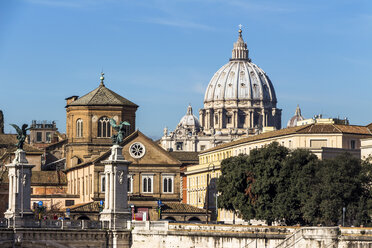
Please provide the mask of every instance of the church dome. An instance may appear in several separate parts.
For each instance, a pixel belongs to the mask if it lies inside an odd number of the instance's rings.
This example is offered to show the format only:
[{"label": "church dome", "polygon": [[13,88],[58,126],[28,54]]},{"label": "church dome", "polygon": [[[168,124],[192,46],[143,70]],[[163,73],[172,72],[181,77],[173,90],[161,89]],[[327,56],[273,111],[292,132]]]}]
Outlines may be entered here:
[{"label": "church dome", "polygon": [[178,125],[178,127],[193,128],[199,130],[201,125],[198,119],[194,114],[193,116],[193,111],[191,105],[189,105],[187,109],[187,111],[186,115],[182,117]]},{"label": "church dome", "polygon": [[301,110],[299,106],[297,106],[294,116],[288,121],[287,126],[288,127],[293,127],[297,126],[297,122],[300,121],[304,120],[304,118],[301,114]]},{"label": "church dome", "polygon": [[232,53],[232,57],[229,62],[220,68],[214,75],[210,81],[206,90],[204,101],[206,103],[220,101],[253,101],[257,100],[266,103],[273,103],[273,107],[277,101],[274,88],[269,78],[263,70],[255,64],[251,62],[251,60],[248,56],[249,51],[248,51],[247,46],[242,37],[242,31],[240,28],[238,40],[234,45]]}]

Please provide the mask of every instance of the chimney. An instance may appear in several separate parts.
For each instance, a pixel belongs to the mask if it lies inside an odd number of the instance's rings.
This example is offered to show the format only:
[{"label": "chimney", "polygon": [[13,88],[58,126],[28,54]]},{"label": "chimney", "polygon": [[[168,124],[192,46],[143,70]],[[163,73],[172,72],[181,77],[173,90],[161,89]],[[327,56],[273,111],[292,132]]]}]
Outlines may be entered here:
[{"label": "chimney", "polygon": [[74,101],[78,99],[78,96],[72,96],[70,97],[69,97],[65,99],[66,101],[66,105],[68,105]]}]

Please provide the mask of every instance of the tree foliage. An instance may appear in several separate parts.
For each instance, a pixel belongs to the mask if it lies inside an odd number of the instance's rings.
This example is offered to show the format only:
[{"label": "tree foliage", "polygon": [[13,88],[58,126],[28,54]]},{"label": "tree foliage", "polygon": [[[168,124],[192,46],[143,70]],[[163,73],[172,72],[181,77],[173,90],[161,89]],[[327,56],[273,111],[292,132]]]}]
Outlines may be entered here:
[{"label": "tree foliage", "polygon": [[304,149],[296,149],[291,151],[275,142],[260,149],[251,150],[250,155],[241,155],[223,160],[221,164],[221,170],[222,174],[217,183],[218,190],[221,194],[219,198],[219,206],[225,209],[236,211],[246,220],[253,219],[265,220],[269,223],[276,221],[284,221],[289,225],[298,224],[305,225],[332,225],[341,224],[343,207],[346,207],[346,223],[352,225],[369,224],[372,211],[372,165],[367,161],[363,162],[346,153],[331,159],[321,161],[309,151]]}]

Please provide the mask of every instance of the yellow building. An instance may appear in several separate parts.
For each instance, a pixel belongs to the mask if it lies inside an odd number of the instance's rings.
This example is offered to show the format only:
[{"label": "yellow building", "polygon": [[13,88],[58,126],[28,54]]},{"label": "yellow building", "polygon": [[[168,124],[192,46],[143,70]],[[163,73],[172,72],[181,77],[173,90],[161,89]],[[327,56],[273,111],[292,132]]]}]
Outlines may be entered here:
[{"label": "yellow building", "polygon": [[[220,168],[220,164],[223,159],[241,154],[249,154],[252,149],[260,148],[273,142],[277,142],[282,145],[290,149],[303,148],[310,150],[321,159],[331,158],[343,152],[349,152],[360,159],[361,155],[361,139],[368,138],[372,138],[372,125],[366,126],[345,125],[330,123],[323,124],[313,123],[313,124],[291,127],[275,131],[268,132],[257,135],[244,138],[203,151],[199,155],[199,165],[187,167],[187,182],[188,204],[201,208],[206,208],[206,200],[209,196],[209,210],[215,210],[216,183],[217,179],[221,174]],[[225,211],[219,210],[218,216],[219,220],[229,222],[234,218],[232,214]],[[206,190],[209,183],[209,193],[207,198]],[[207,174],[209,179],[207,183]]]}]

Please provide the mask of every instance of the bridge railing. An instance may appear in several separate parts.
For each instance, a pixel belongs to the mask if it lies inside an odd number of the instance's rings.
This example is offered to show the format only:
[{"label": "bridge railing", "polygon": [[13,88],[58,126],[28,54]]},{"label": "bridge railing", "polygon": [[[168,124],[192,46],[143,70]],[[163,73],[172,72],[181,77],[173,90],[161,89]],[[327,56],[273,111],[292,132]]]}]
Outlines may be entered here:
[{"label": "bridge railing", "polygon": [[0,218],[0,228],[11,228],[15,226],[25,228],[40,228],[63,229],[102,229],[102,221],[84,220],[39,220],[29,219],[17,220],[17,224],[11,219]]}]

